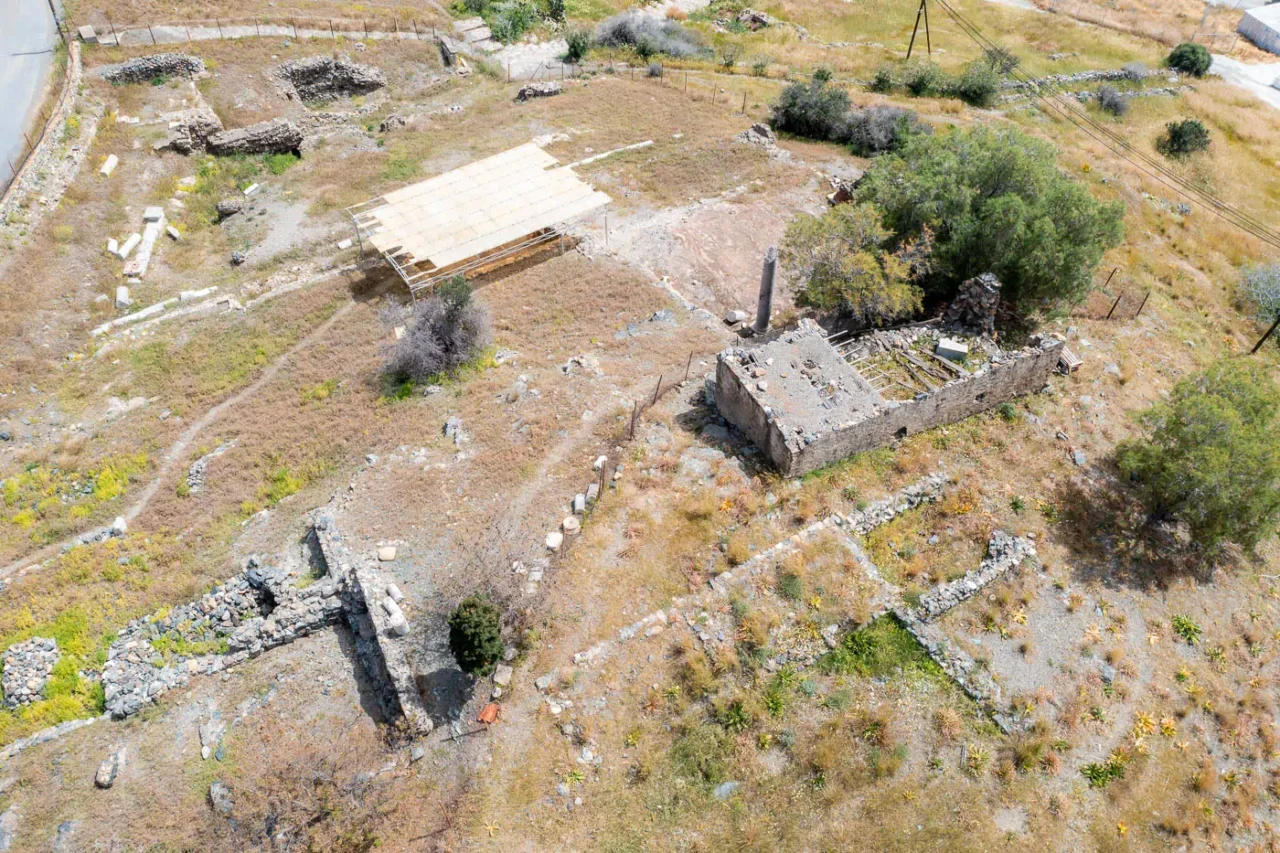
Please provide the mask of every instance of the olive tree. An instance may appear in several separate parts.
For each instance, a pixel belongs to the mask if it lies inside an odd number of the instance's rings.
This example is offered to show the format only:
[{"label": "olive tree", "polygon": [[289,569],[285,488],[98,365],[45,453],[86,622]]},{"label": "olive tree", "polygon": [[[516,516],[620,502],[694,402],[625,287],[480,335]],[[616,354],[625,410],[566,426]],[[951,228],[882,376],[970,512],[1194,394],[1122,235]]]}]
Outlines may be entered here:
[{"label": "olive tree", "polygon": [[1151,521],[1178,520],[1185,523],[1196,545],[1212,552],[1229,540],[1249,549],[1274,530],[1280,511],[1280,442],[1275,441],[1280,394],[1265,365],[1238,359],[1220,361],[1202,373],[1179,382],[1168,399],[1151,407],[1140,417],[1149,434],[1121,444],[1116,454],[1121,470],[1137,483]]},{"label": "olive tree", "polygon": [[1087,189],[1056,168],[1054,147],[1011,127],[983,127],[909,138],[899,151],[874,160],[857,191],[858,201],[874,203],[884,211],[884,223],[899,240],[914,239],[929,231],[933,236],[933,271],[925,285],[947,298],[961,282],[984,272],[993,272],[1004,284],[1003,295],[1025,314],[1048,311],[1083,298],[1092,287],[1094,271],[1106,250],[1120,243],[1123,232],[1123,202],[1099,202]]}]

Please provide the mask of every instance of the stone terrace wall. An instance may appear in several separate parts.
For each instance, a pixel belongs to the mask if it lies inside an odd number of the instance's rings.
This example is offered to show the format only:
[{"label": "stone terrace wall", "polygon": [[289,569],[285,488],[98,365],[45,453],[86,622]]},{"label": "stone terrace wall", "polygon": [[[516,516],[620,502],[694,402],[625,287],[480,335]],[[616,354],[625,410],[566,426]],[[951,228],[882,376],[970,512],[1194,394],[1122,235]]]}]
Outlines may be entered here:
[{"label": "stone terrace wall", "polygon": [[[979,414],[1013,398],[1037,392],[1045,386],[1058,363],[1063,342],[1049,341],[1040,347],[1013,355],[1009,361],[992,363],[983,373],[954,381],[919,399],[903,402],[880,415],[821,436],[814,442],[797,450],[789,449],[780,437],[772,443],[757,444],[786,476],[798,476],[856,453],[882,446],[900,438]],[[738,420],[740,413],[736,405],[733,413],[723,413],[736,424],[752,422]],[[752,402],[755,418],[763,421],[764,413]],[[742,429],[754,441],[758,440],[748,429]],[[728,396],[721,390],[718,400]]]}]

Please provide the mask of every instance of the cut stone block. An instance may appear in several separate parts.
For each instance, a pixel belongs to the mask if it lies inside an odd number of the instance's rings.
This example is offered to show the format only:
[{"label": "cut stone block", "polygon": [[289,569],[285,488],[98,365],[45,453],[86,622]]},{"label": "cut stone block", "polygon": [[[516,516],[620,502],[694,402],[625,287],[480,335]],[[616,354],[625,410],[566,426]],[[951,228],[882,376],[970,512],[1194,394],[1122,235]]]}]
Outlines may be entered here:
[{"label": "cut stone block", "polygon": [[120,247],[119,256],[123,259],[127,258],[142,240],[142,235],[134,231]]},{"label": "cut stone block", "polygon": [[942,338],[939,342],[935,350],[935,355],[955,361],[962,361],[969,355],[969,347],[962,342],[951,338]]},{"label": "cut stone block", "polygon": [[184,189],[189,189],[194,188],[197,182],[197,176],[186,176],[178,181],[178,186]]},{"label": "cut stone block", "polygon": [[181,235],[175,227],[170,225],[166,227],[166,234],[172,239],[181,243]]},{"label": "cut stone block", "polygon": [[580,493],[575,495],[573,503],[573,511],[577,514],[581,514],[585,512],[586,506],[586,498],[585,494]]},{"label": "cut stone block", "polygon": [[86,44],[98,44],[98,36],[94,27],[90,25],[86,25],[78,28],[77,33],[82,42]]},{"label": "cut stone block", "polygon": [[743,322],[747,316],[745,312],[740,310],[732,310],[727,313],[724,318],[726,323],[731,325]]},{"label": "cut stone block", "polygon": [[545,541],[546,547],[550,550],[554,551],[559,549],[563,542],[563,534],[557,531],[554,531],[547,534]]},{"label": "cut stone block", "polygon": [[116,287],[115,306],[118,309],[126,309],[132,305],[128,286],[120,285]]},{"label": "cut stone block", "polygon": [[577,534],[581,528],[581,524],[576,516],[566,516],[562,522],[562,527],[565,533],[570,535]]},{"label": "cut stone block", "polygon": [[143,216],[144,222],[158,222],[163,218],[164,214],[163,208],[159,206],[150,206],[145,209]]},{"label": "cut stone block", "polygon": [[242,192],[246,196],[252,195],[254,193],[259,189],[259,184],[253,183]]},{"label": "cut stone block", "polygon": [[340,250],[345,250],[351,248],[353,244],[353,239],[347,238],[342,240],[337,243],[337,248]]},{"label": "cut stone block", "polygon": [[378,549],[377,554],[378,561],[390,561],[396,559],[397,549],[393,546],[383,546]]},{"label": "cut stone block", "polygon": [[103,176],[110,176],[119,163],[117,155],[111,154],[106,159],[100,169],[100,174]]},{"label": "cut stone block", "polygon": [[109,238],[107,241],[107,252],[115,256],[119,254],[119,242],[113,238]]}]

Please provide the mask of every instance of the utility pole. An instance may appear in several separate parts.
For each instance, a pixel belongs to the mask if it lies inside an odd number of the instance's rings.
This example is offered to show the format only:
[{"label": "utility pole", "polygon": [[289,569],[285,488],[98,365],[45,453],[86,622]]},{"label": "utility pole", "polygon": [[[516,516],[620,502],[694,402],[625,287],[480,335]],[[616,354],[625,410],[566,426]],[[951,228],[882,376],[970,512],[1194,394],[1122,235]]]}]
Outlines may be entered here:
[{"label": "utility pole", "polygon": [[929,56],[931,56],[931,41],[927,7],[927,0],[921,0],[908,50],[907,59],[911,58],[914,45],[920,25],[921,19],[923,17],[926,35],[926,43]]}]

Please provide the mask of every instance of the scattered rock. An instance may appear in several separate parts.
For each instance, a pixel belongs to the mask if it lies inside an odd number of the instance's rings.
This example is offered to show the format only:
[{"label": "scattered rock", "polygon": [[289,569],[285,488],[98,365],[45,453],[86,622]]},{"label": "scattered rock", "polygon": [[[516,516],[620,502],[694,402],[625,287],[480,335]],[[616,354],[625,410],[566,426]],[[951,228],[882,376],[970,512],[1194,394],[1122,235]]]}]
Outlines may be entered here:
[{"label": "scattered rock", "polygon": [[391,561],[396,558],[397,550],[395,546],[383,546],[377,549],[377,560],[384,562]]},{"label": "scattered rock", "polygon": [[727,781],[718,785],[713,792],[713,796],[718,800],[723,800],[727,799],[735,793],[740,787],[742,783],[735,781]]},{"label": "scattered rock", "polygon": [[244,207],[244,199],[233,197],[218,201],[215,206],[216,211],[220,220],[227,218],[242,211]]},{"label": "scattered rock", "polygon": [[496,667],[493,677],[494,683],[501,687],[505,687],[509,685],[513,676],[513,669],[510,665],[501,664]]},{"label": "scattered rock", "polygon": [[526,84],[519,89],[515,99],[518,102],[524,102],[536,98],[550,97],[561,94],[563,85],[557,81],[545,81]]},{"label": "scattered rock", "polygon": [[233,795],[229,786],[220,781],[215,781],[210,785],[208,796],[210,805],[214,812],[225,817],[231,815],[234,807]]},{"label": "scattered rock", "polygon": [[94,781],[96,786],[101,789],[109,789],[114,785],[125,758],[125,747],[120,747],[101,762],[96,772]]}]

